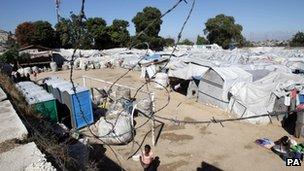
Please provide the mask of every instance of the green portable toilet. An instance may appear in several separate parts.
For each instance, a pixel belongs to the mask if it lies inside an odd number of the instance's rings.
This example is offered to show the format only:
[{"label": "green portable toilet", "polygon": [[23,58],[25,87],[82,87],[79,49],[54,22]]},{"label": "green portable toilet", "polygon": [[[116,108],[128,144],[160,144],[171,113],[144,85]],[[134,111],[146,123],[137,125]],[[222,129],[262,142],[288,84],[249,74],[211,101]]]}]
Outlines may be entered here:
[{"label": "green portable toilet", "polygon": [[24,96],[28,104],[33,106],[36,112],[40,113],[43,116],[49,118],[51,122],[55,123],[58,122],[58,115],[56,101],[52,94],[49,93],[42,89],[41,88],[41,87],[37,85],[32,82],[22,82],[15,84],[18,89]]},{"label": "green portable toilet", "polygon": [[41,98],[37,98],[37,100],[32,104],[36,112],[43,114],[41,115],[48,118],[49,118],[51,122],[55,123],[58,122],[58,117],[56,101],[55,99],[52,95],[48,94],[44,94],[43,96],[45,97]]}]

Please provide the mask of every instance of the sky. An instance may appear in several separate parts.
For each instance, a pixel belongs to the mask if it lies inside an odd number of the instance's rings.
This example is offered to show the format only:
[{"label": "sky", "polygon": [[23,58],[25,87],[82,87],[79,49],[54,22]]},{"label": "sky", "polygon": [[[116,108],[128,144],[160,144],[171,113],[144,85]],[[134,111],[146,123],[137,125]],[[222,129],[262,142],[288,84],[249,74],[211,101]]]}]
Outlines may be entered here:
[{"label": "sky", "polygon": [[[304,4],[304,0],[196,0],[196,4],[192,15],[186,27],[182,36],[191,40],[195,40],[198,34],[203,35],[203,31],[205,27],[205,22],[209,19],[219,14],[223,14],[233,16],[238,24],[243,25],[243,34],[247,39],[256,41],[270,39],[287,40],[298,31],[304,31],[304,14],[303,10]],[[86,0],[85,7],[85,13],[87,17],[101,17],[106,20],[109,25],[115,19],[123,19],[130,22],[129,30],[131,35],[134,35],[135,29],[131,19],[146,6],[151,6],[159,8],[163,13],[178,1],[176,0]],[[0,13],[0,29],[14,32],[17,25],[25,21],[47,20],[54,25],[56,24],[55,0],[1,0]],[[183,2],[173,11],[168,15],[163,18],[160,35],[164,37],[176,38],[179,30],[183,23],[191,6],[192,0],[188,0],[187,4]],[[68,17],[71,11],[78,13],[80,8],[81,0],[62,0],[60,8],[60,14],[64,17]]]}]

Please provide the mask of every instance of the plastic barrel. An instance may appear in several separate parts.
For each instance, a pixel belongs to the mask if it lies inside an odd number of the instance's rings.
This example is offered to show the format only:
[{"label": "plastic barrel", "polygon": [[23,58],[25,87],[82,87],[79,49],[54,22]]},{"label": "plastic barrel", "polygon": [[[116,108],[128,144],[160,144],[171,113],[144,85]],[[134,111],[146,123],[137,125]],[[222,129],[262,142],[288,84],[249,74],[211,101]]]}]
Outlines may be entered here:
[{"label": "plastic barrel", "polygon": [[58,69],[56,62],[52,62],[51,61],[50,66],[53,72],[57,71]]},{"label": "plastic barrel", "polygon": [[168,81],[168,75],[165,73],[157,73],[155,76],[155,80],[153,80],[157,83],[155,83],[155,87],[159,89],[165,89],[163,88],[168,86],[169,79]]}]

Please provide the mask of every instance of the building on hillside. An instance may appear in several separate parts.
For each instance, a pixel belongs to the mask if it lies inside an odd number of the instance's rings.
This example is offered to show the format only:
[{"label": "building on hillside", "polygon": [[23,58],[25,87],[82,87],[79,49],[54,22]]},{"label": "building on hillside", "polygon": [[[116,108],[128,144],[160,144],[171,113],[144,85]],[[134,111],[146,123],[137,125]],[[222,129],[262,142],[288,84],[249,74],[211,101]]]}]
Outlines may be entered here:
[{"label": "building on hillside", "polygon": [[4,52],[6,49],[6,44],[8,40],[9,34],[10,33],[0,29],[0,52]]}]

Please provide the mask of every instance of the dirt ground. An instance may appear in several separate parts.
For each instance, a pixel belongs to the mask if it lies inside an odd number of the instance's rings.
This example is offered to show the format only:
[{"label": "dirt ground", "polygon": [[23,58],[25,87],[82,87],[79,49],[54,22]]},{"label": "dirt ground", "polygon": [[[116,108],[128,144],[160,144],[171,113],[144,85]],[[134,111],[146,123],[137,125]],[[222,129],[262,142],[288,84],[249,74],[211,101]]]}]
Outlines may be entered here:
[{"label": "dirt ground", "polygon": [[[281,137],[288,134],[280,125],[276,120],[273,124],[265,125],[255,125],[240,121],[224,123],[224,128],[220,124],[202,125],[176,125],[168,121],[164,121],[165,125],[160,137],[155,147],[152,147],[153,152],[159,157],[160,164],[157,170],[208,170],[212,169],[231,170],[304,170],[303,162],[301,167],[286,167],[285,162],[278,156],[272,152],[259,146],[254,143],[255,139],[266,137],[275,141]],[[171,101],[168,106],[156,115],[166,117],[187,120],[210,120],[213,116],[217,119],[225,118],[229,118],[230,114],[211,106],[207,106],[193,100],[187,99],[184,95],[171,91],[170,96]],[[119,157],[115,157],[112,151],[107,146],[106,155],[125,170],[142,170],[140,163],[127,158],[137,149],[138,145],[132,142],[127,145],[112,146]],[[127,70],[122,69],[102,69],[98,70],[92,70],[86,71],[74,70],[74,81],[82,84],[82,79],[78,79],[83,75],[89,76],[109,81],[113,81]],[[139,77],[141,73],[132,71],[117,83],[136,88],[144,82]],[[167,102],[167,93],[163,90],[155,90],[151,84],[150,89],[155,93],[156,109],[161,107]],[[60,71],[58,72],[50,72],[40,73],[36,79],[43,78],[49,76],[58,76],[68,80],[70,71]],[[135,141],[141,143],[145,135],[151,128],[151,123],[147,123],[144,127],[137,129],[136,134]],[[102,88],[103,84],[93,81],[86,80],[87,87],[97,87]],[[135,119],[138,125],[144,122],[147,118],[139,116]],[[151,133],[145,139],[144,144],[152,144]],[[303,139],[295,139],[299,142],[303,142]]]}]

